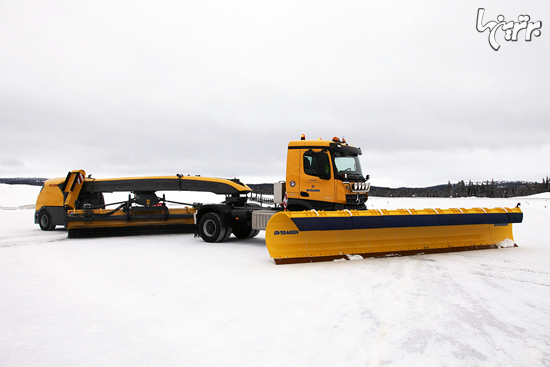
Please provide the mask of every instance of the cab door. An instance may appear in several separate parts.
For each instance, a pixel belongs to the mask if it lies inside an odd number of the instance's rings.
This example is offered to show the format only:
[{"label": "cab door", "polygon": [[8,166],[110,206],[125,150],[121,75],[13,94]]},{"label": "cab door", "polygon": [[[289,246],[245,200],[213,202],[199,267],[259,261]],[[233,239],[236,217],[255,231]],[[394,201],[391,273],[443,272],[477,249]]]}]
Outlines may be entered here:
[{"label": "cab door", "polygon": [[300,188],[300,199],[306,200],[333,203],[335,194],[334,189],[334,175],[329,152],[324,149],[302,149],[301,153]]}]

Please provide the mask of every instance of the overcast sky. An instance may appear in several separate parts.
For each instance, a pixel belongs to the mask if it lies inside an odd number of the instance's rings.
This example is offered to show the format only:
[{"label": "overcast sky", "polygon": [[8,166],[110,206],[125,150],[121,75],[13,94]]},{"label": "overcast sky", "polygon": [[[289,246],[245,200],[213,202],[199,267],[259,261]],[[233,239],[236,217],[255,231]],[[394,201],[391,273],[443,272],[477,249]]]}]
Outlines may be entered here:
[{"label": "overcast sky", "polygon": [[[220,177],[237,177],[249,183],[284,180],[287,142],[301,137],[330,139],[345,136],[348,143],[363,148],[362,165],[374,186],[426,186],[461,180],[539,180],[550,174],[550,4],[549,0],[479,1],[464,0],[372,1],[124,1],[58,1],[0,0],[0,177],[63,177],[67,171],[81,168],[99,178],[178,173]],[[489,30],[479,33],[476,29],[477,8],[485,8],[484,24],[500,16],[516,21],[521,14],[529,15],[532,22],[543,21],[539,36],[526,43],[524,30],[519,33],[517,42],[505,41],[502,29],[497,32],[498,52],[489,45]]]}]

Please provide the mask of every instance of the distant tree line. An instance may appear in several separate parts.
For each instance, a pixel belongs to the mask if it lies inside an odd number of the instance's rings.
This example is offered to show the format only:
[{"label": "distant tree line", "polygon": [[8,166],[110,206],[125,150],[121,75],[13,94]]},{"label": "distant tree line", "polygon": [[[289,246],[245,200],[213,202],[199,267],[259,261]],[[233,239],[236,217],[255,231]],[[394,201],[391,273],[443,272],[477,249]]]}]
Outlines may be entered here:
[{"label": "distant tree line", "polygon": [[512,181],[493,181],[495,180],[473,183],[470,179],[467,184],[463,179],[457,183],[453,184],[449,181],[446,185],[440,185],[431,187],[419,188],[399,188],[395,189],[380,187],[371,187],[370,195],[381,197],[477,197],[500,198],[505,198],[517,196],[526,196],[550,191],[550,179],[547,177],[540,182]]},{"label": "distant tree line", "polygon": [[[505,198],[517,196],[526,196],[550,191],[550,179],[547,177],[540,182],[512,181],[496,181],[472,182],[470,179],[467,184],[463,179],[457,183],[453,184],[449,181],[446,185],[442,185],[420,188],[392,188],[371,186],[370,195],[380,197],[476,197]],[[272,195],[273,193],[273,184],[248,184],[254,193]]]},{"label": "distant tree line", "polygon": [[273,195],[273,186],[272,182],[271,184],[263,183],[265,184],[247,184],[252,190],[253,193],[260,194]]},{"label": "distant tree line", "polygon": [[[546,192],[550,192],[550,180],[548,176],[540,182],[512,181],[493,181],[495,180],[473,183],[470,179],[467,184],[462,180],[454,184],[449,181],[446,185],[442,185],[420,188],[392,188],[371,186],[370,195],[380,197],[473,197],[505,198],[517,196],[526,196]],[[39,186],[43,185],[46,178],[32,177],[28,178],[0,178],[0,184],[21,184]],[[261,184],[248,184],[254,194],[273,195],[273,184],[265,183]]]}]

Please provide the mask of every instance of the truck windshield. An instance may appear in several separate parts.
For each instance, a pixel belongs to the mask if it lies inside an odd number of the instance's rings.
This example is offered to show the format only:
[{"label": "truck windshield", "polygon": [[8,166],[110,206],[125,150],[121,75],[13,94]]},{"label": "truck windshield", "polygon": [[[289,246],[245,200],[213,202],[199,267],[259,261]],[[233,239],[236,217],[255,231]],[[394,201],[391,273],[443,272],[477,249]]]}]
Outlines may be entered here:
[{"label": "truck windshield", "polygon": [[334,159],[337,171],[339,172],[362,175],[361,165],[358,156],[335,156]]}]

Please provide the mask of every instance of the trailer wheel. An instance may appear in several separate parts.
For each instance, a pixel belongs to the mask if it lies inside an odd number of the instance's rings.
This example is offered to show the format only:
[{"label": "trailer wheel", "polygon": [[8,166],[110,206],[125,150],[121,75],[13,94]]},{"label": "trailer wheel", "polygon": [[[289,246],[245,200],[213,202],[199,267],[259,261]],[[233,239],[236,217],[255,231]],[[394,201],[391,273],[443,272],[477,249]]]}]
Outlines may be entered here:
[{"label": "trailer wheel", "polygon": [[40,228],[44,231],[50,231],[54,229],[55,229],[55,225],[52,222],[51,217],[47,210],[44,210],[40,212],[39,217],[39,224]]},{"label": "trailer wheel", "polygon": [[241,227],[237,227],[233,228],[233,233],[237,238],[241,239],[252,238],[259,234],[259,230],[255,230],[250,226],[239,226]]},{"label": "trailer wheel", "polygon": [[198,228],[200,237],[206,242],[220,242],[226,239],[227,229],[222,227],[222,222],[220,216],[216,213],[212,212],[206,214],[200,219]]}]

